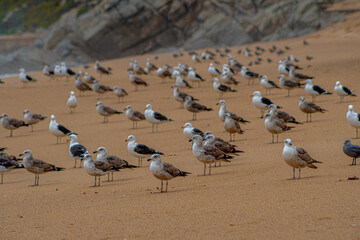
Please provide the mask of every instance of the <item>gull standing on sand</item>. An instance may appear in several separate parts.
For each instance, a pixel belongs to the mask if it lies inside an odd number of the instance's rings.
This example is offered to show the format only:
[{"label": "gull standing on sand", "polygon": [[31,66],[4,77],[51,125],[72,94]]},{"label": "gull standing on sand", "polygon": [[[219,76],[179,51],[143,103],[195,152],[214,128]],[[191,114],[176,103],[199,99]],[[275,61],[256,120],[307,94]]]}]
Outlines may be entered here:
[{"label": "gull standing on sand", "polygon": [[61,62],[60,66],[62,71],[66,77],[66,79],[67,81],[69,77],[72,76],[76,75],[76,73],[74,71],[67,67],[65,62]]},{"label": "gull standing on sand", "polygon": [[65,76],[65,73],[63,72],[61,67],[59,66],[61,65],[55,65],[54,71],[54,75],[57,81],[60,76],[61,78]]},{"label": "gull standing on sand", "polygon": [[220,75],[221,73],[218,69],[214,67],[213,63],[210,63],[210,65],[208,69],[208,73],[212,76],[210,77],[215,77]]},{"label": "gull standing on sand", "polygon": [[359,137],[358,130],[360,127],[360,114],[356,113],[354,110],[353,104],[348,106],[348,111],[346,115],[346,119],[350,125],[356,129],[356,139],[360,138]]},{"label": "gull standing on sand", "polygon": [[18,156],[24,156],[23,160],[23,164],[26,170],[31,173],[35,174],[35,184],[32,186],[38,186],[39,184],[39,176],[40,174],[44,174],[51,171],[61,171],[64,169],[62,168],[54,166],[56,165],[50,164],[48,163],[39,159],[33,158],[31,150],[26,150],[21,154]]},{"label": "gull standing on sand", "polygon": [[24,122],[29,125],[31,126],[32,130],[33,133],[33,125],[38,123],[43,120],[47,118],[46,117],[41,115],[42,114],[33,114],[29,112],[31,111],[27,109],[23,112],[24,116]]},{"label": "gull standing on sand", "polygon": [[132,129],[137,129],[137,122],[140,121],[145,120],[145,115],[140,112],[133,109],[131,105],[129,105],[124,109],[126,112],[126,116],[129,120],[133,122],[133,126]]},{"label": "gull standing on sand", "polygon": [[217,161],[231,162],[231,161],[227,159],[232,159],[233,157],[227,155],[223,152],[217,148],[212,146],[206,145],[202,146],[202,137],[198,135],[194,135],[192,139],[193,144],[192,147],[192,151],[195,158],[204,164],[204,172],[203,176],[207,175],[206,174],[206,164],[209,164],[209,171],[208,175],[212,174],[211,173],[211,164],[216,162]]},{"label": "gull standing on sand", "polygon": [[[132,168],[136,168],[136,166],[132,165],[131,165],[125,160],[119,157],[107,153],[107,149],[104,147],[100,147],[95,151],[93,152],[94,154],[97,153],[97,161],[101,161],[111,165],[113,168],[117,169]],[[110,172],[108,172],[108,182],[113,181],[113,172],[115,171],[111,171],[111,174],[112,176],[110,181]]]},{"label": "gull standing on sand", "polygon": [[7,114],[5,113],[4,113],[0,116],[1,120],[1,123],[3,127],[4,128],[10,130],[10,136],[8,137],[12,137],[12,131],[16,129],[21,127],[22,126],[30,126],[24,122],[24,121],[13,118],[9,118]]},{"label": "gull standing on sand", "polygon": [[187,81],[182,78],[181,74],[177,74],[176,76],[176,80],[175,83],[178,87],[185,88],[193,88]]},{"label": "gull standing on sand", "polygon": [[229,113],[232,119],[233,119],[238,122],[244,123],[250,123],[250,121],[248,121],[239,116],[234,113],[227,111],[226,106],[226,102],[225,100],[221,100],[215,105],[220,105],[219,114],[218,112],[220,120],[223,122],[225,121],[225,117],[226,113]]},{"label": "gull standing on sand", "polygon": [[210,133],[205,136],[204,137],[204,145],[209,145],[217,148],[227,154],[231,154],[238,155],[237,153],[242,153],[245,151],[237,150],[235,147],[235,145],[233,145],[225,141],[218,140],[212,133]]},{"label": "gull standing on sand", "polygon": [[267,76],[265,75],[261,77],[260,85],[264,87],[266,91],[265,94],[265,95],[270,94],[271,89],[276,88],[280,88],[276,83],[271,80],[268,80]]},{"label": "gull standing on sand", "polygon": [[69,139],[66,141],[70,142],[69,147],[69,153],[72,158],[74,158],[74,167],[72,168],[76,168],[77,160],[78,159],[80,159],[80,163],[79,168],[81,168],[82,164],[82,160],[88,152],[84,146],[78,143],[77,136],[74,134],[70,134]]},{"label": "gull standing on sand", "polygon": [[[95,161],[93,160],[91,155],[90,154],[86,154],[83,159],[84,161],[84,168],[87,173],[91,176],[94,176],[95,178],[95,183],[93,187],[101,186],[100,185],[100,177],[107,174],[112,171],[118,171],[118,168],[117,168],[113,166],[108,163],[101,161]],[[98,184],[97,181],[97,177],[98,179]]]},{"label": "gull standing on sand", "polygon": [[275,118],[283,122],[284,123],[288,123],[303,124],[295,120],[295,118],[288,113],[277,109],[276,106],[277,105],[271,104],[269,113],[273,115],[274,117]]},{"label": "gull standing on sand", "polygon": [[108,121],[108,117],[113,115],[114,114],[122,114],[123,112],[115,110],[107,106],[104,106],[102,102],[98,102],[96,105],[96,109],[98,113],[102,116],[104,116],[104,123],[107,123]]},{"label": "gull standing on sand", "polygon": [[248,85],[250,85],[251,80],[253,85],[254,83],[254,79],[263,77],[260,74],[249,71],[245,66],[242,66],[241,69],[241,73],[240,71],[241,76],[242,76],[247,79],[248,79]]},{"label": "gull standing on sand", "polygon": [[[9,154],[4,152],[0,152],[0,158],[6,159],[9,160],[14,160],[16,161],[21,160],[23,159],[19,159],[13,155]],[[2,150],[3,151],[7,148],[1,148]]]},{"label": "gull standing on sand", "polygon": [[352,165],[356,165],[356,160],[359,156],[360,158],[360,146],[358,145],[351,144],[350,140],[346,140],[343,147],[343,152],[348,156],[352,157],[353,159],[351,166]]},{"label": "gull standing on sand", "polygon": [[335,86],[334,89],[335,93],[340,96],[340,102],[343,102],[344,97],[347,96],[356,96],[350,89],[342,85],[341,85],[340,81],[337,81]]},{"label": "gull standing on sand", "polygon": [[75,82],[75,86],[79,91],[79,96],[83,96],[82,95],[81,93],[87,91],[92,91],[92,88],[86,83],[81,80],[81,76],[77,74]]},{"label": "gull standing on sand", "polygon": [[44,65],[43,68],[43,74],[46,76],[50,77],[51,81],[54,77],[54,70],[50,70],[50,69],[49,65]]},{"label": "gull standing on sand", "polygon": [[87,72],[86,72],[84,76],[84,79],[86,83],[91,84],[92,84],[94,80],[97,80]]},{"label": "gull standing on sand", "polygon": [[199,74],[195,73],[193,68],[191,66],[189,69],[188,75],[188,79],[193,82],[198,82],[199,87],[200,87],[200,83],[201,81],[205,81],[206,80],[202,78]]},{"label": "gull standing on sand", "polygon": [[0,166],[1,180],[0,184],[3,184],[3,176],[4,172],[8,172],[17,168],[24,168],[24,166],[22,164],[15,160],[10,160],[3,158],[0,157]]},{"label": "gull standing on sand", "polygon": [[169,69],[171,69],[167,66],[169,65],[165,65],[165,66],[158,68],[156,72],[157,76],[161,78],[163,83],[164,83],[165,78],[167,78],[171,79],[172,74]]},{"label": "gull standing on sand", "polygon": [[20,81],[23,83],[23,87],[25,87],[28,85],[26,84],[30,82],[34,82],[38,81],[34,78],[30,76],[25,73],[25,69],[23,68],[22,68],[18,71],[20,72],[19,77]]},{"label": "gull standing on sand", "polygon": [[287,89],[288,89],[288,97],[290,97],[290,90],[294,89],[295,88],[301,88],[301,86],[302,84],[298,82],[294,81],[290,79],[286,79],[284,75],[280,75],[279,78],[279,84],[282,88]]},{"label": "gull standing on sand", "polygon": [[[244,131],[241,128],[238,122],[232,118],[230,113],[226,113],[225,116],[224,127],[226,131],[230,134],[230,141],[235,141],[235,137],[236,133],[241,134],[243,134]],[[232,136],[233,134],[233,138]]]},{"label": "gull standing on sand", "polygon": [[[252,102],[255,107],[261,110],[261,117],[263,117],[264,111],[265,110],[269,108],[271,104],[275,104],[269,99],[264,97],[262,97],[260,92],[258,91],[254,91],[253,94],[250,95],[251,98],[252,96]],[[277,108],[282,108],[278,106],[277,106]]]},{"label": "gull standing on sand", "polygon": [[76,99],[74,91],[71,91],[70,94],[70,96],[67,102],[67,105],[70,109],[70,113],[73,113],[74,112],[76,107],[77,107],[78,103],[77,99]]},{"label": "gull standing on sand", "polygon": [[284,146],[282,154],[283,158],[287,164],[293,167],[293,179],[295,179],[295,168],[299,168],[299,176],[298,178],[300,179],[301,168],[307,167],[315,169],[318,168],[312,163],[323,163],[314,159],[302,148],[293,146],[291,139],[286,139],[284,142]]},{"label": "gull standing on sand", "polygon": [[196,99],[184,92],[180,91],[178,85],[176,84],[172,87],[174,88],[173,95],[174,99],[180,102],[180,108],[183,108],[184,106],[183,102],[184,103],[187,96],[189,96],[193,99],[191,100],[199,100],[197,99]]},{"label": "gull standing on sand", "polygon": [[61,143],[61,137],[63,137],[67,135],[74,134],[76,133],[74,133],[65,127],[57,123],[54,115],[51,115],[51,120],[49,125],[49,129],[50,133],[51,133],[57,137],[57,141],[56,144]]},{"label": "gull standing on sand", "polygon": [[133,69],[135,73],[141,75],[141,74],[145,74],[146,75],[147,73],[144,69],[137,64],[137,60],[134,60],[133,65]]},{"label": "gull standing on sand", "polygon": [[110,91],[112,91],[114,90],[110,87],[100,84],[99,84],[97,80],[94,80],[92,85],[92,89],[97,93],[98,93],[98,99],[102,98],[101,97],[101,94],[103,94]]},{"label": "gull standing on sand", "polygon": [[309,114],[310,116],[310,123],[311,121],[311,114],[317,112],[325,113],[324,112],[328,110],[326,110],[317,105],[312,102],[310,102],[306,101],[304,97],[302,96],[301,95],[299,103],[299,107],[301,111],[307,114],[307,120],[306,120],[308,123]]},{"label": "gull standing on sand", "polygon": [[295,70],[294,66],[290,66],[289,70],[289,74],[288,74],[291,79],[295,81],[303,81],[307,79],[313,79],[314,77],[306,75],[301,73],[295,72]]},{"label": "gull standing on sand", "polygon": [[264,120],[265,126],[265,127],[272,135],[272,143],[276,143],[274,141],[274,134],[276,134],[277,138],[276,144],[277,142],[278,144],[278,136],[279,134],[289,130],[294,127],[291,127],[287,126],[284,122],[276,118],[275,119],[274,112],[271,112],[264,115],[265,121]]},{"label": "gull standing on sand", "polygon": [[146,61],[146,67],[148,70],[150,72],[158,69],[158,67],[157,67],[153,64],[151,63],[149,58],[147,58]]},{"label": "gull standing on sand", "polygon": [[173,121],[173,120],[159,113],[152,110],[152,106],[149,104],[147,104],[145,108],[145,113],[144,111],[145,118],[148,122],[152,124],[152,132],[154,132],[154,125],[156,125],[156,132],[158,132],[158,125],[165,122]]},{"label": "gull standing on sand", "polygon": [[196,116],[198,112],[205,111],[211,111],[214,109],[209,108],[194,101],[193,101],[191,96],[186,96],[184,106],[188,111],[193,113],[193,119],[191,120],[196,120]]},{"label": "gull standing on sand", "polygon": [[183,127],[182,125],[183,131],[183,133],[186,138],[191,139],[192,139],[193,136],[198,135],[203,136],[204,132],[199,129],[193,127],[191,123],[185,123]]},{"label": "gull standing on sand", "polygon": [[[124,102],[124,97],[128,95],[128,94],[125,89],[121,88],[117,87],[119,86],[114,86],[113,89],[115,94],[118,98],[118,103],[123,102]],[[120,100],[121,98],[122,100],[122,101]]]},{"label": "gull standing on sand", "polygon": [[96,61],[95,64],[94,69],[95,67],[96,73],[97,71],[100,75],[100,79],[102,76],[102,74],[106,74],[107,75],[111,74],[111,68],[107,68],[107,69],[100,65],[99,61]]},{"label": "gull standing on sand", "polygon": [[143,144],[136,143],[135,138],[133,135],[129,135],[125,142],[128,142],[127,147],[129,154],[137,158],[138,158],[138,166],[142,166],[142,159],[154,154],[157,154],[164,155],[163,153],[158,151]]},{"label": "gull standing on sand", "polygon": [[214,91],[220,93],[220,98],[222,98],[224,93],[229,92],[237,92],[237,90],[235,90],[229,86],[228,86],[224,84],[219,83],[218,77],[217,79],[216,76],[213,80],[213,87]]},{"label": "gull standing on sand", "polygon": [[135,87],[135,91],[139,90],[138,89],[138,86],[141,85],[145,86],[146,87],[149,85],[143,80],[139,77],[135,76],[133,72],[131,71],[129,71],[129,79],[130,83],[134,85]]},{"label": "gull standing on sand", "polygon": [[221,75],[221,79],[224,83],[237,85],[239,83],[233,76],[233,72],[232,74],[228,68],[224,68],[223,71],[223,73]]},{"label": "gull standing on sand", "polygon": [[160,191],[162,194],[163,190],[163,181],[166,181],[166,187],[165,192],[169,191],[168,190],[168,181],[175,177],[182,176],[184,177],[192,173],[182,171],[172,165],[168,163],[164,162],[161,161],[161,156],[158,154],[154,154],[146,161],[151,161],[150,168],[151,173],[158,179],[161,180],[161,184]]},{"label": "gull standing on sand", "polygon": [[312,80],[308,79],[305,82],[305,91],[307,94],[312,96],[312,100],[314,103],[316,96],[323,95],[330,95],[333,93],[328,92],[319,86],[318,85],[314,85],[312,84]]}]

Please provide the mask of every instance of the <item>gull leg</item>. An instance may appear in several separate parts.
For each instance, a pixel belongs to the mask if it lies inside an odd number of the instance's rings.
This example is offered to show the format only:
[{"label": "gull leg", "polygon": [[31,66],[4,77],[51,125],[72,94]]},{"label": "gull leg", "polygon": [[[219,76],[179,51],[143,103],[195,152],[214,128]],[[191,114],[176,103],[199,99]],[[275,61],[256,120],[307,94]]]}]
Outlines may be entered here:
[{"label": "gull leg", "polygon": [[278,142],[278,133],[277,135],[277,144]]},{"label": "gull leg", "polygon": [[272,133],[272,143],[274,143],[274,135]]},{"label": "gull leg", "polygon": [[158,132],[158,124],[156,124],[156,132]]},{"label": "gull leg", "polygon": [[110,182],[110,173],[108,173],[108,182]]},{"label": "gull leg", "polygon": [[288,97],[290,97],[290,89],[288,89]]},{"label": "gull leg", "polygon": [[293,168],[293,179],[295,179],[295,168]]},{"label": "gull leg", "polygon": [[113,172],[111,172],[112,178],[111,176],[111,181],[113,181]]},{"label": "gull leg", "polygon": [[301,169],[300,167],[299,169],[299,175],[298,179],[300,179]]},{"label": "gull leg", "polygon": [[1,184],[3,184],[3,172],[1,172]]},{"label": "gull leg", "polygon": [[204,175],[203,176],[207,175],[206,174],[206,163],[204,163]]},{"label": "gull leg", "polygon": [[154,133],[154,124],[152,124],[152,133]]},{"label": "gull leg", "polygon": [[141,167],[142,165],[142,159],[141,157],[140,161]]},{"label": "gull leg", "polygon": [[207,175],[211,175],[211,169],[212,167],[210,163],[209,166],[209,174]]},{"label": "gull leg", "polygon": [[12,128],[10,131],[10,136],[8,137],[12,137],[13,136],[12,133]]},{"label": "gull leg", "polygon": [[354,157],[353,156],[352,164],[350,165],[354,165],[354,162],[356,158]]},{"label": "gull leg", "polygon": [[221,167],[221,161],[219,161],[219,167]]},{"label": "gull leg", "polygon": [[168,190],[168,181],[166,181],[166,193]]},{"label": "gull leg", "polygon": [[82,161],[84,160],[80,159],[80,164],[79,168],[82,168]]},{"label": "gull leg", "polygon": [[37,176],[37,186],[39,186],[39,173]]},{"label": "gull leg", "polygon": [[31,125],[32,133],[33,131],[33,125]]},{"label": "gull leg", "polygon": [[217,167],[216,162],[215,160],[214,165],[214,167]]},{"label": "gull leg", "polygon": [[72,168],[76,168],[76,164],[77,160],[75,158],[74,163],[74,167]]},{"label": "gull leg", "polygon": [[33,186],[36,186],[37,179],[37,175],[35,173],[35,182]]},{"label": "gull leg", "polygon": [[163,181],[161,179],[161,187],[160,191],[162,194],[163,190]]},{"label": "gull leg", "polygon": [[312,120],[312,116],[310,112],[310,123]]},{"label": "gull leg", "polygon": [[100,186],[100,176],[98,176],[98,186]]}]

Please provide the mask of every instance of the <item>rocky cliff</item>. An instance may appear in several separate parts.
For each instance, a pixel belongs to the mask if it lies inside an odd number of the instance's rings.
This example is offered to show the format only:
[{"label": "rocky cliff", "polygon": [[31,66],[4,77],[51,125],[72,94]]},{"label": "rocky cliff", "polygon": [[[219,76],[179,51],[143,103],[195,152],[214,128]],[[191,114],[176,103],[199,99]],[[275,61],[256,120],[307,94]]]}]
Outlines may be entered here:
[{"label": "rocky cliff", "polygon": [[14,72],[21,66],[29,70],[36,70],[41,68],[44,63],[54,64],[55,62],[64,61],[74,65],[98,59],[106,59],[150,52],[171,51],[181,48],[186,50],[216,46],[238,45],[255,41],[262,41],[275,40],[294,37],[310,33],[344,19],[344,13],[334,11],[330,12],[324,11],[323,5],[313,0],[185,0],[181,1],[169,0],[108,0],[90,4],[86,1],[63,15],[60,20],[51,25],[32,46],[0,57],[0,73]]}]

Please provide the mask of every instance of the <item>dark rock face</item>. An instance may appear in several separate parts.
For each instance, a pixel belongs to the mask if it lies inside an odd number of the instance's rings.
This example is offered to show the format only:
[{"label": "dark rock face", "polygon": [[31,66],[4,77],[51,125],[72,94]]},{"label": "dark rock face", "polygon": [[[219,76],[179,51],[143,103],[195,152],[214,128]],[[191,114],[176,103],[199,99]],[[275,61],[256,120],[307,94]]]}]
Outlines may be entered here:
[{"label": "dark rock face", "polygon": [[294,37],[310,33],[344,19],[344,15],[340,13],[326,13],[314,0],[185,0],[181,1],[165,0],[107,0],[95,5],[86,12],[78,15],[79,8],[74,9],[63,15],[61,19],[52,25],[32,47],[20,50],[8,56],[0,56],[0,71],[3,73],[16,71],[20,65],[28,70],[40,69],[44,63],[53,63],[66,60],[69,64],[77,64],[85,62],[145,53],[155,51],[159,52],[173,50],[181,48],[188,50],[215,46],[219,47],[244,44],[256,41],[267,41]]}]

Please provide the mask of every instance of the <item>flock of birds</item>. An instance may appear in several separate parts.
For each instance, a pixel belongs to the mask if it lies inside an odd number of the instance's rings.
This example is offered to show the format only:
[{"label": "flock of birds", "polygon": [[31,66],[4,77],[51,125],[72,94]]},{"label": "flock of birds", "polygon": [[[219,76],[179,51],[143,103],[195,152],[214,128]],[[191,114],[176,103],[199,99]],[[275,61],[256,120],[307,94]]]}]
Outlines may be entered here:
[{"label": "flock of birds", "polygon": [[[311,122],[312,114],[318,112],[324,113],[326,110],[314,103],[318,96],[333,94],[312,83],[313,77],[300,72],[302,68],[295,63],[299,61],[292,56],[282,58],[278,63],[279,83],[269,80],[266,75],[253,72],[234,58],[230,53],[230,49],[216,49],[216,53],[208,50],[199,54],[193,51],[188,52],[195,64],[209,64],[208,73],[213,80],[213,91],[219,94],[219,110],[218,115],[223,124],[225,130],[230,136],[230,142],[215,136],[211,131],[204,132],[188,122],[182,126],[184,135],[192,144],[192,150],[194,157],[202,163],[204,167],[203,175],[210,175],[212,167],[220,167],[222,162],[228,162],[243,152],[231,143],[235,138],[236,134],[244,134],[240,124],[251,124],[249,121],[234,113],[227,110],[224,94],[238,92],[235,88],[239,83],[239,78],[248,80],[248,85],[254,85],[257,80],[265,90],[265,95],[270,95],[273,88],[285,89],[289,98],[292,89],[303,88],[305,94],[312,97],[312,101],[306,101],[302,95],[298,105],[299,109],[307,115],[307,122]],[[100,186],[100,176],[108,174],[108,181],[113,181],[113,173],[125,168],[134,168],[141,167],[144,158],[151,162],[150,167],[151,173],[161,181],[160,193],[168,190],[168,181],[178,176],[188,176],[189,172],[182,171],[172,165],[161,160],[163,153],[145,145],[136,142],[134,135],[129,135],[126,140],[128,153],[138,159],[138,166],[132,165],[122,158],[108,153],[105,147],[99,147],[94,153],[98,154],[95,161],[85,147],[78,142],[77,134],[64,126],[56,122],[55,116],[51,115],[49,126],[49,132],[57,137],[56,144],[61,143],[61,138],[68,136],[69,148],[69,154],[74,160],[74,169],[78,165],[76,161],[80,160],[79,168],[83,166],[88,174],[95,177],[95,186]],[[180,103],[180,107],[185,109],[193,114],[193,122],[197,119],[199,113],[214,110],[200,103],[198,99],[183,91],[196,83],[199,88],[205,80],[194,68],[183,63],[173,66],[165,65],[159,68],[147,58],[145,68],[141,67],[136,60],[130,60],[128,69],[130,82],[134,87],[135,95],[139,88],[150,86],[142,77],[154,73],[165,82],[170,80],[173,84],[173,98]],[[126,90],[117,86],[111,87],[101,84],[99,80],[87,73],[83,74],[81,70],[77,73],[67,67],[64,62],[52,69],[48,66],[44,66],[43,73],[52,79],[71,78],[75,77],[75,87],[79,92],[78,97],[82,97],[88,91],[94,91],[100,100],[105,93],[114,92],[120,103],[129,94]],[[255,91],[250,95],[254,107],[260,109],[266,130],[272,134],[272,143],[278,142],[278,135],[295,127],[287,124],[302,124],[268,98],[262,96],[260,91]],[[25,150],[21,155],[22,159],[4,152],[5,148],[0,148],[0,161],[1,183],[3,183],[3,173],[18,168],[24,168],[35,175],[35,186],[39,185],[39,175],[52,171],[62,171],[63,169],[39,159],[34,158],[31,150]],[[286,163],[293,168],[293,179],[295,179],[295,169],[299,170],[298,179],[302,168],[318,168],[314,165],[321,162],[313,158],[302,148],[294,146],[291,139],[285,139],[282,155]],[[168,122],[174,121],[161,113],[154,111],[151,104],[146,104],[144,112],[135,110],[129,105],[124,109],[126,117],[132,122],[132,129],[136,129],[138,121],[148,121],[152,126],[152,132],[158,132],[158,125]],[[14,136],[12,131],[23,126],[31,126],[32,130],[34,125],[47,118],[39,114],[32,113],[27,108],[24,112],[24,120],[10,118],[5,112],[1,116],[1,123],[4,128],[10,130],[10,137]],[[246,65],[259,64],[265,61],[260,57],[266,50],[257,46],[255,50],[247,48],[243,51],[239,50],[237,54],[242,54],[246,57],[256,56],[255,60],[251,61]],[[124,113],[97,101],[96,108],[97,113],[104,117],[105,124],[110,116]],[[350,125],[356,129],[356,138],[359,138],[358,130],[360,126],[360,114],[354,112],[354,108],[350,104],[346,118]],[[352,164],[356,165],[356,160],[360,155],[360,146],[351,144],[347,139],[343,147],[344,153],[353,158]],[[334,92],[340,96],[340,103],[347,96],[356,96],[351,90],[337,81],[335,85]],[[71,113],[75,112],[79,103],[73,90],[71,91],[67,104]],[[94,67],[101,80],[103,75],[112,74],[112,69],[101,65],[97,60]],[[36,82],[36,79],[26,74],[25,70],[21,67],[19,77],[25,88],[28,83]],[[291,48],[285,46],[285,51],[274,46],[267,51],[281,55]],[[215,66],[220,64],[215,58],[219,56],[223,57],[227,56],[227,63],[223,64],[221,71]],[[182,56],[183,52],[177,52],[172,55],[176,57]],[[306,59],[310,61],[313,57],[307,56]],[[274,62],[268,57],[267,63]],[[165,191],[163,185],[164,180],[166,182]],[[206,170],[208,164],[208,174]]]}]

